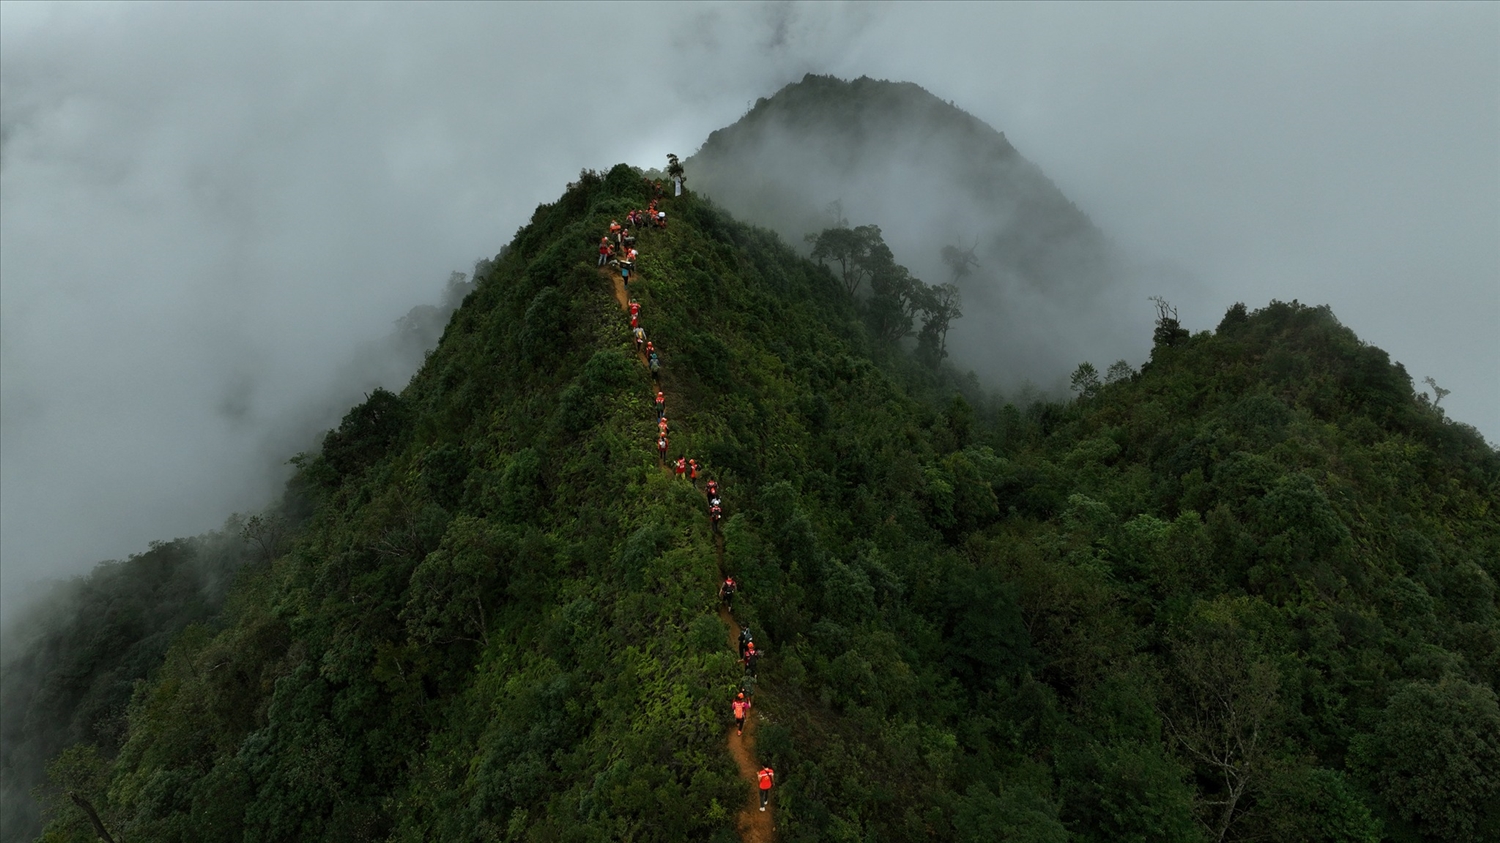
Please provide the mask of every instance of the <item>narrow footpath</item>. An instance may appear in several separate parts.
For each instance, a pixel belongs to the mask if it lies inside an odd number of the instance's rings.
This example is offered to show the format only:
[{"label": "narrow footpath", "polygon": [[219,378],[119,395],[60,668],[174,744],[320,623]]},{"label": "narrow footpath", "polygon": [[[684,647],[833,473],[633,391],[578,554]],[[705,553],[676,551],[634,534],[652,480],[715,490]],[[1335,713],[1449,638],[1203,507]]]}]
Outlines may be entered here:
[{"label": "narrow footpath", "polygon": [[[773,843],[775,836],[773,816],[774,798],[764,811],[760,810],[758,776],[761,766],[755,757],[756,733],[760,716],[753,706],[745,720],[744,736],[737,735],[733,724],[727,730],[727,747],[736,764],[740,778],[748,784],[746,802],[737,815],[737,831],[743,843]],[[621,273],[608,267],[601,267],[599,271],[611,279],[614,296],[622,310],[629,314],[630,298]],[[728,646],[737,653],[741,628],[729,608],[721,604],[717,613],[729,629]],[[713,537],[718,576],[720,581],[724,580],[723,549],[722,536],[716,532]],[[670,474],[674,471],[669,460],[663,459],[662,469]],[[638,348],[637,354],[643,365],[647,364],[646,353]],[[654,403],[654,393],[649,399]],[[672,406],[669,395],[668,406]]]}]

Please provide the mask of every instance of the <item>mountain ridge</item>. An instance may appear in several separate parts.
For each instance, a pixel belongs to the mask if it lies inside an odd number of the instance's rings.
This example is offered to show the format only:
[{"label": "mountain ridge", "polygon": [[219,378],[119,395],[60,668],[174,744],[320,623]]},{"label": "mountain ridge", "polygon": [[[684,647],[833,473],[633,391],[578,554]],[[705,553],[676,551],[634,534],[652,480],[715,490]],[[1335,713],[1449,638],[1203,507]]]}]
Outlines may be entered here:
[{"label": "mountain ridge", "polygon": [[[696,454],[725,485],[724,569],[746,584],[738,610],[768,650],[757,752],[777,769],[776,823],[784,839],[1206,840],[1273,834],[1306,841],[1481,839],[1498,825],[1491,786],[1465,771],[1500,772],[1495,695],[1500,649],[1494,582],[1500,551],[1500,455],[1415,395],[1408,375],[1321,309],[1290,302],[1230,310],[1214,332],[1190,333],[1163,314],[1147,365],[1075,370],[1076,400],[1012,405],[872,334],[832,273],[693,192],[668,202],[668,228],[644,230],[632,287],[662,358],[675,453]],[[84,794],[126,838],[172,841],[323,839],[729,840],[743,791],[722,740],[737,672],[715,609],[716,558],[700,495],[658,468],[647,384],[595,249],[607,223],[650,201],[640,172],[620,164],[605,174],[585,172],[487,264],[422,368],[401,393],[372,393],[300,465],[280,510],[293,535],[239,574],[225,611],[184,631],[130,701],[122,734],[70,748],[54,766],[50,841],[86,841],[94,832],[60,790]],[[1253,753],[1205,762],[1204,747],[1241,737],[1239,721],[1275,738]],[[1195,718],[1196,700],[1217,692],[1242,719]]]}]

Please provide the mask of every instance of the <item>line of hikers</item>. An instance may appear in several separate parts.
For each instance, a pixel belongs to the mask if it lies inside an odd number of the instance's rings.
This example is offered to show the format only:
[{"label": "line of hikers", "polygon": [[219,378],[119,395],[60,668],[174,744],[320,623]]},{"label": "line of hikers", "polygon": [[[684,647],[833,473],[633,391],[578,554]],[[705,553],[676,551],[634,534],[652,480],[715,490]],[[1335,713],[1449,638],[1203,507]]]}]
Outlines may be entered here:
[{"label": "line of hikers", "polygon": [[[670,466],[678,479],[686,478],[697,488],[702,467],[696,459],[680,456],[674,461],[668,461],[670,420],[666,417],[665,396],[659,386],[661,363],[654,344],[647,338],[641,323],[641,304],[628,298],[627,306],[632,337],[638,352],[645,355],[654,383],[658,384],[654,399],[657,421],[657,449],[662,464]],[[608,234],[600,240],[598,267],[615,266],[620,270],[623,283],[628,294],[630,273],[638,257],[635,235],[616,220],[611,220]],[[742,736],[746,716],[752,706],[758,664],[762,651],[756,648],[751,628],[743,627],[739,637],[739,660],[744,666],[744,674],[739,691],[732,704],[737,736]],[[644,224],[666,229],[666,214],[657,207],[663,189],[659,180],[653,184],[648,179],[647,184],[653,188],[654,196],[646,211],[630,211],[626,217],[627,223],[638,231]],[[717,481],[708,477],[705,483],[711,529],[717,533],[722,519],[722,502]],[[769,766],[763,766],[757,773],[761,812],[766,811],[776,772]],[[720,588],[720,598],[733,616],[733,598],[739,587],[733,577],[726,577]],[[680,196],[683,177],[675,156],[669,156],[676,170],[673,180]]]},{"label": "line of hikers", "polygon": [[[752,630],[747,626],[741,629],[738,641],[740,662],[745,666],[745,672],[740,688],[731,704],[737,736],[742,736],[748,711],[752,708],[758,661],[762,654],[755,643]],[[757,773],[760,793],[760,810],[765,811],[774,782],[775,771],[767,764]],[[734,597],[739,585],[731,575],[725,578],[720,588],[720,598],[732,614]]]}]

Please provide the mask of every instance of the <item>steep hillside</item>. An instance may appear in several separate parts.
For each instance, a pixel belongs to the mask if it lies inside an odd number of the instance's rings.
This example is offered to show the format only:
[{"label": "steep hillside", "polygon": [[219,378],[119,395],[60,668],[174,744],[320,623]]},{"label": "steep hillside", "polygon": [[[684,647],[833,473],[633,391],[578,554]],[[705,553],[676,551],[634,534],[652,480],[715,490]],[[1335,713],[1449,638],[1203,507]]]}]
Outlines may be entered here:
[{"label": "steep hillside", "polygon": [[[1322,310],[1292,303],[1230,312],[1215,333],[1191,335],[1164,319],[1149,365],[1078,369],[1076,402],[999,405],[869,336],[863,309],[828,271],[694,195],[665,200],[669,227],[642,231],[629,294],[660,357],[672,456],[694,456],[722,486],[726,521],[713,533],[702,493],[658,462],[653,389],[596,248],[610,221],[649,201],[639,173],[624,166],[579,178],[486,267],[423,368],[402,393],[375,392],[303,459],[285,505],[310,514],[282,553],[241,573],[223,613],[180,634],[150,681],[135,692],[118,754],[79,743],[55,764],[51,841],[93,840],[91,822],[69,789],[127,840],[764,840],[735,817],[753,792],[736,763],[728,703],[743,681],[726,620],[749,626],[765,654],[754,689],[754,760],[777,771],[769,822],[780,840],[1486,840],[1500,831],[1500,623],[1493,580],[1500,575],[1500,458],[1479,437],[1418,400],[1405,373]],[[732,620],[716,610],[720,571],[743,583]]]}]

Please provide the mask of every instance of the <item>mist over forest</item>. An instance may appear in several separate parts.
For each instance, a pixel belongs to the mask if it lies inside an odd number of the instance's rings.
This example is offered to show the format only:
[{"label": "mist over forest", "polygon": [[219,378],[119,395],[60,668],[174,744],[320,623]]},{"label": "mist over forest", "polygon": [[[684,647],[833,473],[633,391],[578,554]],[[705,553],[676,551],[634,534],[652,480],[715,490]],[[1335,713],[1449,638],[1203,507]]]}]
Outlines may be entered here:
[{"label": "mist over forest", "polygon": [[[1107,365],[1125,357],[1138,364],[1150,347],[1142,327],[1152,312],[1148,296],[1164,296],[1189,309],[1201,306],[1205,291],[1182,271],[1159,265],[1147,271],[1142,258],[1125,253],[998,131],[915,85],[810,76],[763,100],[736,124],[713,133],[689,162],[695,187],[744,218],[774,230],[789,243],[802,244],[806,235],[836,225],[877,225],[898,260],[931,285],[955,280],[963,296],[963,317],[955,321],[948,343],[956,366],[974,370],[983,386],[1009,394],[1028,387],[1038,394],[1064,395],[1067,375],[1084,359]],[[942,259],[944,246],[973,255],[961,278]]]},{"label": "mist over forest", "polygon": [[[1344,327],[1404,366],[1423,410],[1344,408],[1445,443],[1442,460],[1477,451],[1465,430],[1500,439],[1500,49],[1495,5],[1332,7],[714,5],[634,10],[611,21],[611,37],[640,51],[627,64],[593,38],[598,12],[584,7],[74,6],[6,2],[0,8],[0,658],[5,670],[5,827],[35,829],[41,817],[23,794],[65,745],[117,747],[127,738],[133,684],[159,668],[183,628],[226,622],[231,583],[271,568],[315,509],[306,467],[351,409],[407,387],[482,277],[512,277],[501,250],[545,208],[621,159],[654,174],[668,151],[684,156],[690,193],[715,207],[694,220],[710,238],[730,229],[715,212],[774,232],[786,246],[738,233],[782,273],[829,227],[877,225],[901,268],[931,285],[954,281],[963,296],[935,387],[894,352],[864,349],[940,412],[905,408],[938,453],[962,454],[1023,517],[1089,520],[1078,502],[1015,489],[1061,481],[1026,460],[1054,460],[1086,486],[1099,439],[1042,447],[1064,415],[1085,428],[1114,411],[1077,409],[1107,386],[1124,414],[1126,382],[1164,352],[1155,295],[1171,301],[1186,332],[1263,338],[1295,325],[1344,350]],[[1392,558],[1442,559],[1460,573],[1407,572],[1435,597],[1442,622],[1485,626],[1483,551],[1442,546],[1428,554],[1393,539]],[[1456,655],[1442,669],[1410,653],[1410,679],[1487,685],[1488,655],[1442,640]],[[1260,444],[1254,425],[1307,432],[1311,423],[1253,403],[1224,410],[1225,428]],[[1184,461],[1160,499],[1209,501]],[[859,557],[884,606],[894,587],[876,553]],[[969,429],[942,389],[966,393],[982,417]],[[945,540],[996,525],[947,523],[923,510]],[[1380,375],[1375,390],[1395,407],[1405,387]],[[974,455],[981,444],[1017,461],[1005,469]],[[837,318],[868,318],[865,290]],[[973,256],[961,273],[942,257],[945,246]],[[70,711],[66,723],[25,719],[46,710]],[[1235,301],[1249,304],[1253,330],[1236,323]],[[1255,489],[1300,490],[1256,474]],[[1317,414],[1338,402],[1298,393]],[[917,325],[895,346],[918,352]],[[774,493],[765,511],[797,511]],[[1109,499],[1121,515],[1145,504]],[[1347,436],[1368,446],[1363,420]],[[1086,360],[1102,379],[1078,379]]]},{"label": "mist over forest", "polygon": [[[195,534],[266,501],[309,419],[330,423],[333,394],[360,395],[340,370],[414,305],[438,301],[446,275],[490,254],[579,167],[621,160],[659,168],[665,150],[690,155],[709,136],[807,72],[913,82],[999,131],[1118,249],[1148,264],[1124,277],[1173,281],[1198,279],[1203,294],[1178,301],[1186,325],[1207,328],[1233,301],[1328,301],[1343,320],[1449,391],[1448,412],[1500,437],[1494,330],[1500,311],[1493,233],[1500,224],[1493,9],[1483,6],[1278,9],[1066,6],[1004,9],[781,5],[634,11],[614,23],[625,43],[650,43],[627,76],[629,113],[615,118],[597,102],[618,68],[578,33],[596,21],[580,8],[281,10],[273,16],[251,6],[64,6],[6,2],[1,18],[0,180],[4,181],[0,289],[4,297],[0,568],[1,615],[36,581],[72,574],[166,536]],[[1077,360],[1139,359],[1153,312],[1129,285],[1082,331],[1068,313],[1052,330],[1080,343]],[[1054,389],[1070,358],[1063,342],[1021,343],[1054,314],[1045,300],[994,309],[1021,321],[999,335],[1010,359],[1041,358],[1034,381]],[[852,219],[878,224],[913,272],[931,282],[942,276],[919,225]],[[880,209],[936,190],[923,160],[871,182],[896,184],[897,196],[848,196]],[[991,375],[993,356],[964,347],[982,319],[957,321],[954,340],[978,374]],[[961,213],[943,232],[973,238],[982,232]],[[517,34],[503,60],[488,47],[499,33]],[[838,198],[811,181],[812,211]]]}]

